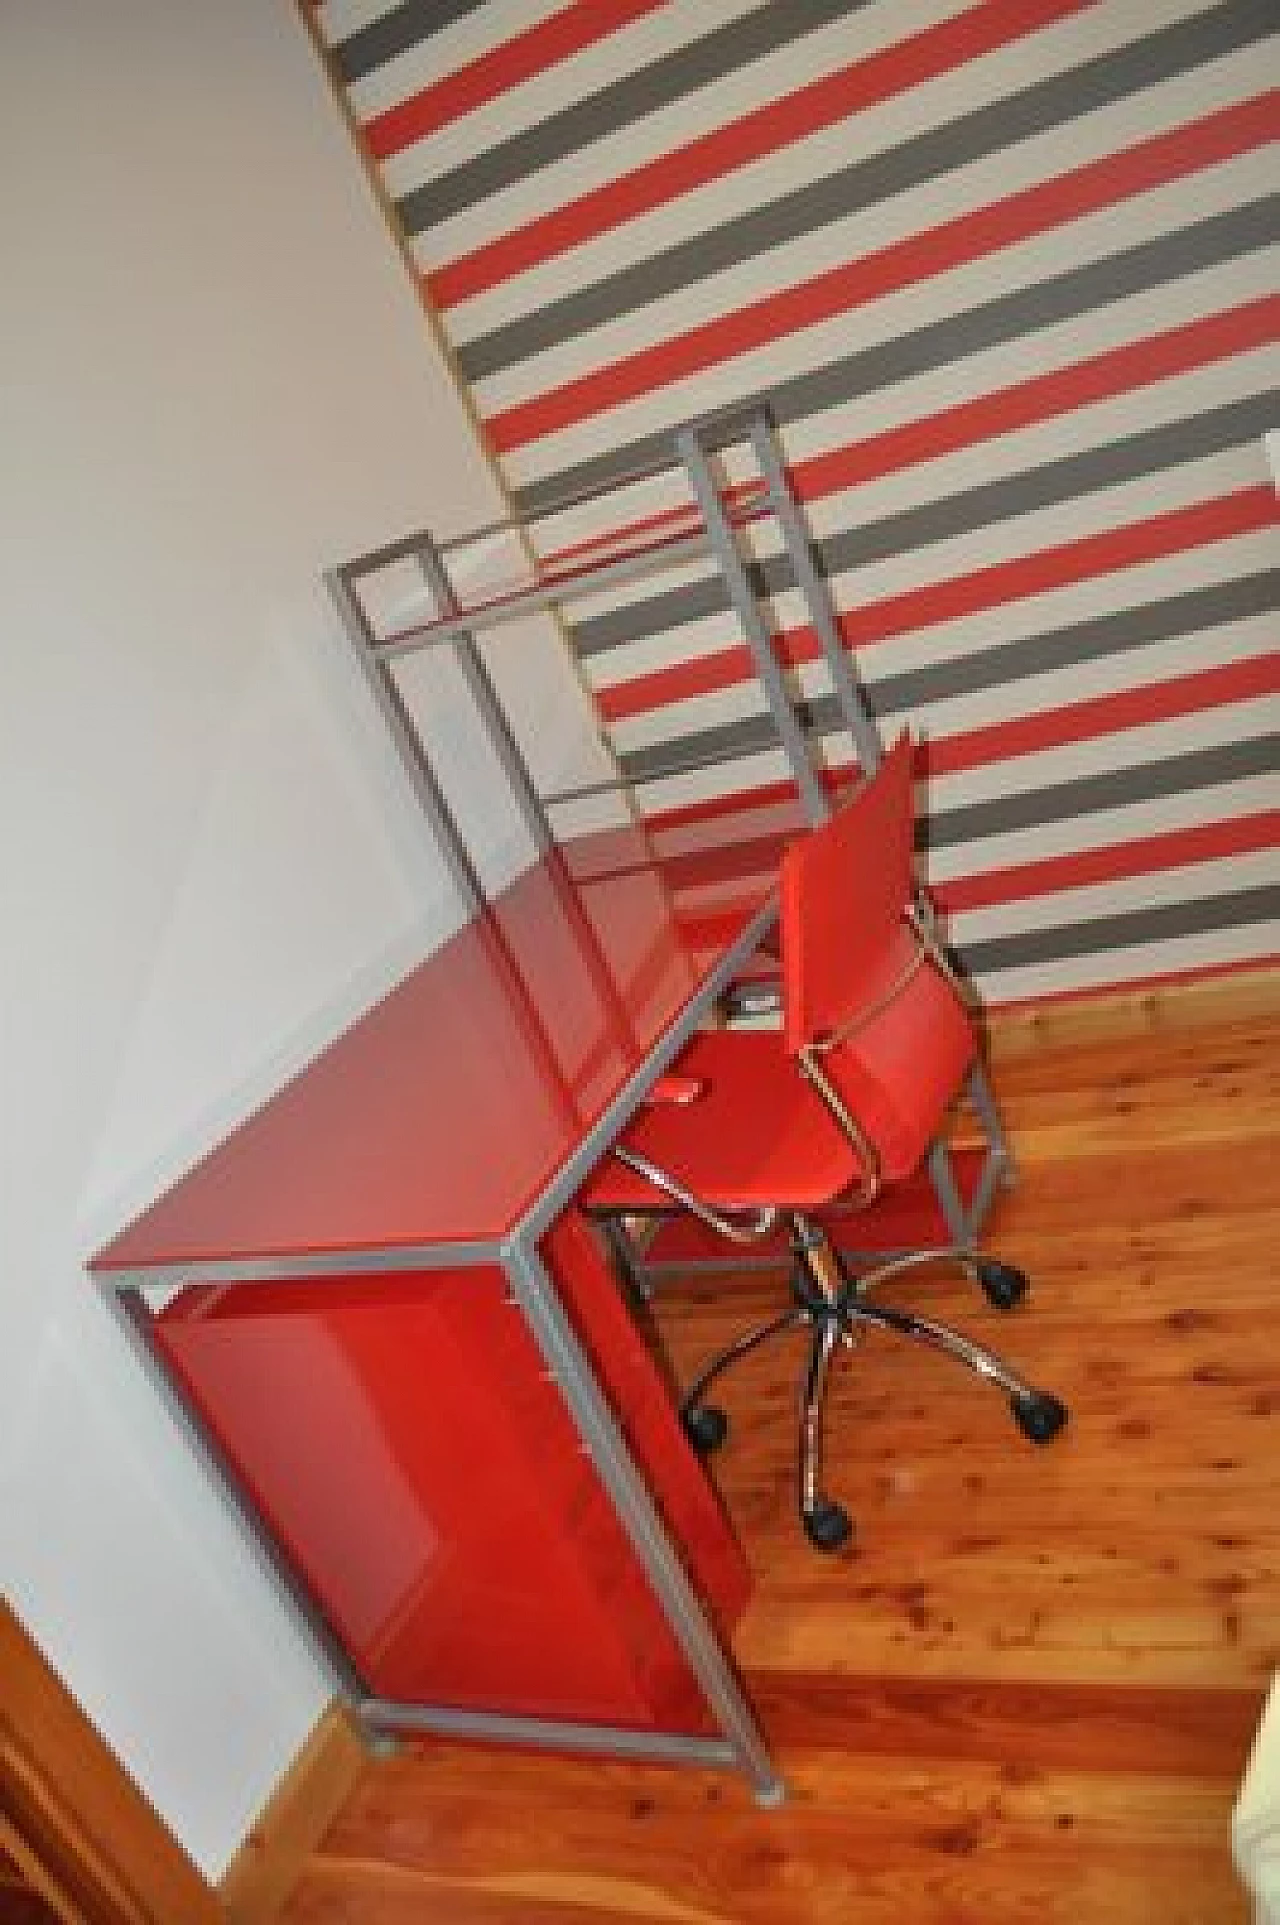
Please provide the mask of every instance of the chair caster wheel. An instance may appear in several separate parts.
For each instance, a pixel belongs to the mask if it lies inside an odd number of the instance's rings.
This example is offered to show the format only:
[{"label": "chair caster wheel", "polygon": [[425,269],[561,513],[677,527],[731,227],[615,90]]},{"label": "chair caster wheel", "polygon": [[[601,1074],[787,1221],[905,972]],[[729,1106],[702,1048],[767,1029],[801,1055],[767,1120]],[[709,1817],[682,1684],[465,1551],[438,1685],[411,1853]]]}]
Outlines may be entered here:
[{"label": "chair caster wheel", "polygon": [[813,1508],[802,1511],[802,1519],[807,1536],[816,1549],[829,1553],[838,1550],[852,1537],[853,1526],[848,1514],[840,1505],[825,1499],[819,1501]]},{"label": "chair caster wheel", "polygon": [[729,1423],[725,1412],[714,1406],[696,1406],[683,1412],[681,1421],[686,1435],[700,1457],[710,1455],[722,1445],[728,1435]]},{"label": "chair caster wheel", "polygon": [[1021,1270],[994,1260],[984,1260],[977,1265],[977,1279],[989,1302],[997,1309],[1008,1310],[1017,1305],[1026,1294],[1029,1286],[1027,1277]]},{"label": "chair caster wheel", "polygon": [[1011,1400],[1014,1417],[1023,1433],[1034,1443],[1047,1443],[1065,1426],[1068,1419],[1068,1409],[1062,1401],[1048,1393],[1036,1393],[1029,1396]]}]

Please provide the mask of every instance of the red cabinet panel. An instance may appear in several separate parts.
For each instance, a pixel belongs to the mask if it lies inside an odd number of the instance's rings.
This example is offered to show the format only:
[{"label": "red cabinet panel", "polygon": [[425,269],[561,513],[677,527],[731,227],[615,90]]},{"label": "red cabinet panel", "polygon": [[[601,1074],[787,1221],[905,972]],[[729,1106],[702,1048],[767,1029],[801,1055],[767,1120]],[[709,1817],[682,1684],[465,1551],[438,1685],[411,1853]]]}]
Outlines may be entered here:
[{"label": "red cabinet panel", "polygon": [[[397,1701],[698,1733],[709,1729],[700,1696],[524,1321],[496,1267],[186,1290],[159,1318],[154,1337],[374,1694]],[[748,1579],[735,1540],[681,1431],[665,1389],[585,1225],[568,1219],[549,1236],[545,1255],[629,1439],[713,1612],[727,1629],[744,1600]]]}]

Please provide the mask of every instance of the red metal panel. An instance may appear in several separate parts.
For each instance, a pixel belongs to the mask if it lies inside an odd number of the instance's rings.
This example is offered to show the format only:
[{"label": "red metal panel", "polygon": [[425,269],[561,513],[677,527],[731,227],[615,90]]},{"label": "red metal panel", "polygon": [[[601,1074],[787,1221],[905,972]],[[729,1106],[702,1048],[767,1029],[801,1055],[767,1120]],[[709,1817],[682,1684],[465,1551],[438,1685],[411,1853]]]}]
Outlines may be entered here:
[{"label": "red metal panel", "polygon": [[[112,1272],[212,1260],[287,1259],[322,1251],[366,1252],[452,1241],[498,1239],[509,1231],[687,1002],[708,969],[709,950],[674,919],[664,880],[641,831],[620,831],[580,840],[563,858],[552,854],[520,877],[484,915],[462,929],[100,1254],[93,1268]],[[739,929],[764,897],[759,887],[739,908]]]},{"label": "red metal panel", "polygon": [[[156,1336],[162,1350],[373,1692],[393,1700],[666,1730],[708,1731],[700,1696],[536,1348],[498,1270],[477,1269],[187,1291],[160,1317]],[[682,1435],[639,1335],[629,1326],[586,1231],[553,1232],[548,1255],[562,1279],[578,1264],[584,1275],[566,1292],[601,1365],[613,1373],[625,1419],[710,1599],[728,1624],[745,1598],[746,1574],[731,1534]]]}]

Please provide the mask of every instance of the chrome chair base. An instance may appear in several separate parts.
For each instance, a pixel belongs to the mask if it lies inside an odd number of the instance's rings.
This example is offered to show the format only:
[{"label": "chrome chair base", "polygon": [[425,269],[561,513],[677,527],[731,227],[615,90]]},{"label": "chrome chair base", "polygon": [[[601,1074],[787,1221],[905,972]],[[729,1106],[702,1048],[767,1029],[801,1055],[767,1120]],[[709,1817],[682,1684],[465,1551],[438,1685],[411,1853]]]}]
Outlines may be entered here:
[{"label": "chrome chair base", "polygon": [[711,1384],[742,1359],[787,1330],[806,1328],[812,1333],[799,1409],[798,1507],[805,1532],[816,1549],[833,1553],[850,1540],[854,1527],[846,1509],[826,1496],[821,1478],[824,1392],[838,1343],[852,1348],[864,1328],[879,1328],[919,1343],[953,1360],[1006,1393],[1018,1428],[1034,1443],[1046,1443],[1064,1427],[1069,1414],[1061,1400],[1036,1388],[996,1353],[932,1318],[866,1301],[871,1289],[908,1269],[944,1262],[959,1265],[979,1283],[993,1306],[1007,1310],[1020,1301],[1028,1286],[1022,1272],[953,1247],[908,1252],[857,1276],[850,1276],[824,1230],[797,1215],[791,1219],[793,1307],[746,1332],[718,1354],[700,1372],[682,1400],[681,1417],[686,1433],[702,1455],[716,1449],[728,1433],[727,1417],[704,1399]]}]

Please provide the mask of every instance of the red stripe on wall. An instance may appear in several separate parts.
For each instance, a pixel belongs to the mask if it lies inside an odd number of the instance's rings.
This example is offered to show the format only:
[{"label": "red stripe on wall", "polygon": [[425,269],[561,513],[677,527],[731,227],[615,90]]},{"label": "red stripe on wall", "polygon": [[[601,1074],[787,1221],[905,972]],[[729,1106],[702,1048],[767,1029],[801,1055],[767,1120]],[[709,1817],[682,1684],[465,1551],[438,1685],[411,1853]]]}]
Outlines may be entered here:
[{"label": "red stripe on wall", "polygon": [[1186,865],[1262,852],[1280,845],[1280,810],[1266,812],[1173,830],[1093,850],[1082,850],[930,886],[930,895],[948,915],[1056,893],[1067,889],[1119,881]]},{"label": "red stripe on wall", "polygon": [[796,489],[808,501],[885,476],[897,470],[1019,429],[1280,340],[1280,296],[1274,293],[1140,339],[898,426],[798,464],[790,471]]},{"label": "red stripe on wall", "polygon": [[[938,776],[1009,761],[1035,751],[1102,738],[1122,730],[1280,691],[1280,652],[1192,673],[1158,683],[1064,706],[1042,714],[1024,715],[979,729],[917,740],[914,757],[917,780],[926,781]],[[683,806],[645,818],[648,831],[659,853],[673,836],[678,846],[682,831],[697,827],[699,847],[707,840],[705,832],[723,817],[733,842],[777,848],[795,828],[766,829],[753,839],[745,830],[751,817],[797,803],[794,783],[784,779],[746,792]],[[820,771],[822,786],[836,803],[857,773],[850,765]],[[1257,819],[1280,822],[1280,812],[1267,812]]]},{"label": "red stripe on wall", "polygon": [[1274,141],[1280,124],[1280,89],[1252,98],[922,232],[658,343],[495,414],[486,423],[494,448],[502,454],[652,390],[868,302],[1217,163]]},{"label": "red stripe on wall", "polygon": [[[1280,844],[1280,811],[1270,810],[1127,839],[1100,849],[1082,849],[930,885],[930,894],[944,912],[951,915],[1062,893],[1073,888],[1126,881],[1175,868],[1273,850]],[[733,843],[734,873],[743,882],[775,874],[787,843],[807,832],[802,821],[788,831],[774,830],[751,842]],[[665,881],[677,898],[703,886],[714,886],[723,876],[723,858],[696,848],[664,858],[661,864]],[[719,899],[714,913],[722,912]]]},{"label": "red stripe on wall", "polygon": [[[856,650],[938,623],[1275,524],[1277,516],[1276,498],[1269,486],[1257,486],[1174,510],[890,596],[842,614],[839,624],[847,646]],[[612,723],[689,697],[716,692],[751,679],[755,670],[747,647],[735,646],[704,657],[683,661],[596,693],[603,718]],[[817,659],[822,651],[815,635],[806,627],[775,636],[776,653],[789,666]]]},{"label": "red stripe on wall", "polygon": [[1266,656],[1213,666],[1162,681],[1045,710],[950,737],[930,740],[924,750],[923,764],[931,776],[997,763],[1014,757],[1206,710],[1214,707],[1280,692],[1280,652]]},{"label": "red stripe on wall", "polygon": [[[793,801],[796,793],[794,782],[784,779],[759,787],[723,794],[645,815],[644,820],[646,828],[661,854],[661,840],[666,833],[725,818],[727,824],[742,820],[754,809],[768,810],[785,801]],[[819,782],[833,798],[849,779],[848,771],[817,771]]]},{"label": "red stripe on wall", "polygon": [[1162,988],[1221,981],[1231,977],[1265,977],[1275,970],[1277,958],[1270,953],[1255,957],[1152,973],[1125,979],[1120,984],[1109,982],[1055,989],[1041,989],[1030,995],[1008,998],[996,994],[986,999],[987,1006],[1006,1012],[1039,1009],[1052,1005],[1099,1003],[1115,997],[1118,989],[1125,994],[1156,991]]},{"label": "red stripe on wall", "polygon": [[[970,911],[1074,887],[1120,880],[1196,862],[1265,851],[1280,845],[1280,810],[1263,811],[1132,838],[1098,849],[1078,850],[930,885],[931,895],[948,914]],[[782,800],[794,805],[796,819],[792,827],[768,829],[755,838],[735,837],[729,846],[742,856],[741,873],[775,871],[786,842],[805,832],[793,783],[781,782],[739,797],[725,797],[648,819],[647,826],[661,858],[665,836],[690,822],[713,827],[718,816],[739,829],[752,810],[775,811]],[[701,843],[687,850],[673,849],[663,857],[664,867],[674,881],[686,874],[697,877]],[[829,786],[835,800],[847,785],[847,777]]]},{"label": "red stripe on wall", "polygon": [[[1267,810],[1126,839],[1097,849],[1083,849],[930,884],[930,895],[947,914],[952,915],[1058,893],[1068,889],[1128,880],[1174,868],[1272,850],[1280,845],[1280,810]],[[806,831],[799,819],[790,829],[771,829],[755,839],[730,844],[739,861],[737,873],[744,877],[774,873],[787,843]],[[705,862],[700,846],[663,857],[664,874],[673,889],[696,888],[704,873],[710,880],[722,875],[722,861],[714,856]],[[738,823],[743,799],[721,798],[712,807],[712,811]],[[769,795],[776,802],[774,788],[794,800],[794,786],[785,783],[747,797],[748,807]],[[658,848],[663,836],[649,824]]]},{"label": "red stripe on wall", "polygon": [[369,120],[362,129],[373,158],[383,160],[595,43],[665,4],[665,0],[579,0]]},{"label": "red stripe on wall", "polygon": [[[1280,340],[1280,296],[1272,294],[1112,349],[1066,368],[1055,370],[823,453],[788,469],[793,488],[807,502],[1051,418]],[[619,524],[604,534],[539,552],[548,570],[610,548],[676,537],[689,529],[693,506],[685,505]],[[732,516],[740,518],[762,485],[759,479],[725,488],[722,494]]]},{"label": "red stripe on wall", "polygon": [[425,278],[429,294],[439,309],[450,307],[773,152],[1082,9],[1091,0],[984,0],[960,15],[920,31],[658,157],[432,271]]}]

